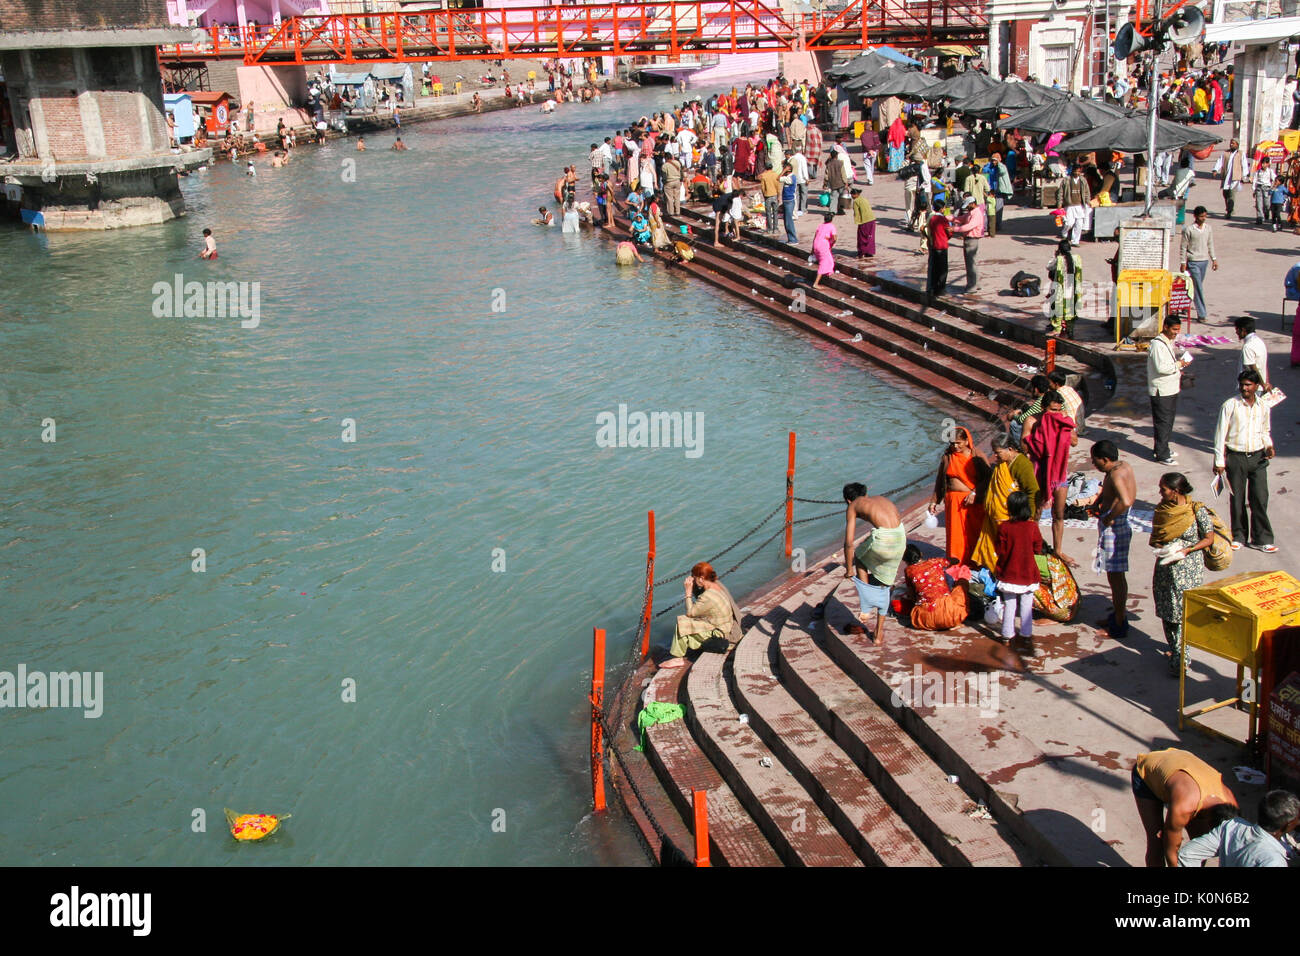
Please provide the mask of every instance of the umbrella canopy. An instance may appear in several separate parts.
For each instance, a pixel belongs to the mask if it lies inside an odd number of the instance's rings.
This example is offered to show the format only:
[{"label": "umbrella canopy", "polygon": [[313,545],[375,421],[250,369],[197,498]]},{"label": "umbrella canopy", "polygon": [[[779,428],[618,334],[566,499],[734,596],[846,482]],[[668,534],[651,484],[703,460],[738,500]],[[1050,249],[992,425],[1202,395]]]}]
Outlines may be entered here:
[{"label": "umbrella canopy", "polygon": [[913,60],[887,47],[869,50],[827,71],[825,75],[830,81],[843,81],[856,76],[872,73],[884,67],[891,67],[901,65],[919,65],[918,61]]},{"label": "umbrella canopy", "polygon": [[951,107],[954,111],[977,115],[985,114],[992,115],[1035,107],[1064,97],[1065,93],[1039,84],[1025,81],[1004,81],[966,98],[952,103]]},{"label": "umbrella canopy", "polygon": [[974,57],[978,55],[975,50],[968,46],[953,44],[948,44],[929,47],[921,52],[920,57]]},{"label": "umbrella canopy", "polygon": [[886,75],[880,82],[871,84],[863,91],[865,95],[872,97],[896,96],[902,98],[920,98],[930,89],[941,83],[936,77],[922,72],[910,70],[897,70],[891,75]]},{"label": "umbrella canopy", "polygon": [[[1114,150],[1127,153],[1146,153],[1149,146],[1148,116],[1141,114],[1117,119],[1088,131],[1070,136],[1056,148],[1061,152],[1089,152],[1099,150]],[[1220,138],[1203,131],[1165,120],[1157,120],[1156,150],[1162,151],[1221,142]]]},{"label": "umbrella canopy", "polygon": [[1118,119],[1129,115],[1127,110],[1098,101],[1068,95],[1042,105],[1020,111],[997,123],[998,129],[1018,129],[1037,132],[1054,133],[1066,133],[1092,130]]},{"label": "umbrella canopy", "polygon": [[919,66],[921,62],[912,58],[888,45],[882,45],[873,49],[875,52],[888,59],[900,64]]},{"label": "umbrella canopy", "polygon": [[1000,85],[998,81],[976,70],[967,70],[941,82],[941,83],[926,93],[925,99],[933,101],[940,99],[960,100]]},{"label": "umbrella canopy", "polygon": [[840,86],[849,92],[857,92],[872,84],[893,76],[895,72],[906,68],[894,64],[888,61],[884,61],[838,81]]}]

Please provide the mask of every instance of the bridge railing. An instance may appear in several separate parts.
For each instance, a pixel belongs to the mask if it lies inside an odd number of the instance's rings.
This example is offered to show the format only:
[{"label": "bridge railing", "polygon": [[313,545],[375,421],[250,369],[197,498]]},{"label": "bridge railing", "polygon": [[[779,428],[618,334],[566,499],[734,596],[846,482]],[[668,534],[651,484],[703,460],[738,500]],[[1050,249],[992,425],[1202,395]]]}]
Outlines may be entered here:
[{"label": "bridge railing", "polygon": [[763,0],[683,0],[665,3],[625,2],[563,6],[428,11],[417,14],[336,14],[288,18],[277,25],[251,25],[240,28],[214,27],[196,32],[194,42],[161,48],[164,56],[239,57],[247,63],[328,60],[352,62],[430,58],[447,59],[528,55],[551,56],[631,55],[651,51],[677,54],[803,49],[853,49],[868,45],[876,33],[885,41],[897,35],[923,39],[960,27],[970,31],[987,23],[981,5],[965,0],[851,0],[839,7],[809,14],[786,14]]}]

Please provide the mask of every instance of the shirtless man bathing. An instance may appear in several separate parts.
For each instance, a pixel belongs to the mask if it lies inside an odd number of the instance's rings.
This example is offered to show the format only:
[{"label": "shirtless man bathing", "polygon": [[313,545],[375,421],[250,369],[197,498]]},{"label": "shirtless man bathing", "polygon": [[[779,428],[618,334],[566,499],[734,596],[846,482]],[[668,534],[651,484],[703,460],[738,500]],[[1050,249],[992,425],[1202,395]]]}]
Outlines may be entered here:
[{"label": "shirtless man bathing", "polygon": [[[879,642],[883,628],[884,614],[889,605],[891,588],[897,575],[907,543],[906,532],[896,507],[884,497],[867,495],[867,488],[859,482],[844,485],[843,496],[847,504],[844,552],[846,576],[853,580],[862,607],[858,618],[865,626],[868,622],[868,609],[875,609],[876,613],[873,641]],[[859,518],[874,526],[855,552],[856,523]]]},{"label": "shirtless man bathing", "polygon": [[1119,453],[1113,441],[1105,440],[1095,443],[1091,450],[1092,464],[1105,476],[1097,502],[1090,509],[1098,518],[1099,536],[1098,540],[1112,596],[1112,611],[1108,619],[1101,624],[1114,639],[1121,640],[1127,636],[1128,627],[1126,607],[1128,596],[1127,574],[1129,547],[1132,535],[1129,519],[1129,511],[1137,497],[1135,477],[1130,464],[1119,460]]}]

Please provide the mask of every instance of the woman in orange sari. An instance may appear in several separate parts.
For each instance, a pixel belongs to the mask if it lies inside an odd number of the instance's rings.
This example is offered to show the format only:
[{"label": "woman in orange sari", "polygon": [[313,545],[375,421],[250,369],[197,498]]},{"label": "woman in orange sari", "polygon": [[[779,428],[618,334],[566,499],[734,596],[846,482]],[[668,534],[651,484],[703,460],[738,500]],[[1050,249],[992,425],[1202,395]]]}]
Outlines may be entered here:
[{"label": "woman in orange sari", "polygon": [[979,493],[987,482],[990,469],[982,455],[974,449],[972,437],[968,429],[957,427],[954,439],[949,445],[936,476],[934,499],[929,507],[930,514],[935,514],[941,505],[946,509],[946,552],[949,557],[964,563],[969,563],[984,520],[984,509]]}]

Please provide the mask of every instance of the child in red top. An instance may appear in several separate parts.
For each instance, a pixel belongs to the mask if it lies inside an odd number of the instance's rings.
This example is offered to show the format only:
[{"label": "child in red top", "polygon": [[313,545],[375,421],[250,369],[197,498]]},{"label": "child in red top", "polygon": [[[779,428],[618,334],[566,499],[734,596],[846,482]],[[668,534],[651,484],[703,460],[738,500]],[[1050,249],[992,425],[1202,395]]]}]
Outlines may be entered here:
[{"label": "child in red top", "polygon": [[1003,600],[1002,637],[1008,640],[1014,636],[1017,616],[1020,622],[1020,637],[1027,639],[1032,638],[1032,616],[1034,595],[1042,578],[1034,555],[1043,553],[1044,543],[1028,497],[1025,493],[1016,490],[1007,497],[1008,520],[999,525],[996,541],[998,588]]}]

